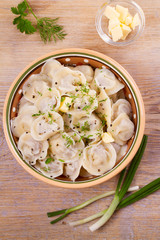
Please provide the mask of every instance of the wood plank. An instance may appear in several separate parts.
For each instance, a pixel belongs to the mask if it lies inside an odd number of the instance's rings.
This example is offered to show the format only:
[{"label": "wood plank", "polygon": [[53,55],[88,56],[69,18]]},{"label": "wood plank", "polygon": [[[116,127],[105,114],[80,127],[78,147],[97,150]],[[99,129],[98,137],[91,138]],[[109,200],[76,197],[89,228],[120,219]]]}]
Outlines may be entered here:
[{"label": "wood plank", "polygon": [[[38,34],[26,36],[18,32],[16,28],[12,23],[13,19],[13,15],[10,11],[10,6],[15,6],[20,2],[17,0],[0,1],[0,30],[1,34],[0,43],[0,113],[1,117],[5,97],[10,85],[19,72],[29,63],[42,55],[61,48],[78,47],[92,49],[103,53],[113,58],[126,68],[133,77],[140,89],[144,100],[146,112],[146,127],[145,131],[149,138],[146,151],[135,178],[132,185],[138,185],[143,186],[159,176],[160,170],[160,163],[159,159],[160,153],[160,70],[160,33],[159,29],[160,13],[160,1],[137,0],[145,12],[146,20],[146,26],[143,35],[134,43],[128,46],[120,48],[113,47],[106,44],[101,40],[97,33],[94,25],[96,12],[98,8],[104,1],[79,0],[70,1],[59,0],[51,1],[40,0],[38,1],[30,0],[31,5],[35,10],[36,16],[60,17],[59,21],[64,27],[68,34],[65,40],[61,42],[45,44],[42,43]],[[57,223],[57,225],[51,226],[45,212],[71,206],[82,202],[95,195],[111,189],[115,189],[117,177],[107,182],[95,187],[79,190],[63,189],[50,186],[34,178],[22,169],[10,152],[5,141],[2,126],[2,122],[0,119],[0,143],[1,149],[0,154],[1,158],[0,171],[0,239],[5,240],[20,239],[26,240],[30,239],[35,240],[53,239],[58,240],[64,239],[69,240],[75,239],[80,240],[96,239],[100,240],[113,239],[134,240],[141,240],[160,239],[160,208],[159,206],[160,196],[159,192],[143,200],[117,212],[107,224],[97,232],[91,233],[88,228],[89,224],[73,228],[69,227],[68,224]],[[65,221],[66,223],[73,220],[83,218],[96,212],[108,206],[112,198],[101,200],[84,209],[69,216]]]}]

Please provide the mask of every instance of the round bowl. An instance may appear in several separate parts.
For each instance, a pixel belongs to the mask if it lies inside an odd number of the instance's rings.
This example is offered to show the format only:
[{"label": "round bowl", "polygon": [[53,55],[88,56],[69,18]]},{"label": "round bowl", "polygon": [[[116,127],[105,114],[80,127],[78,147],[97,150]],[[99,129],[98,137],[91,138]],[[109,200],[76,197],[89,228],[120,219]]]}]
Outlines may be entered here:
[{"label": "round bowl", "polygon": [[[81,188],[90,187],[101,183],[106,181],[110,179],[119,173],[130,163],[137,151],[141,142],[143,136],[145,123],[145,114],[143,101],[139,90],[136,84],[133,79],[129,74],[122,66],[112,59],[105,55],[97,52],[85,49],[75,49],[66,49],[58,50],[41,57],[27,66],[17,77],[13,82],[6,97],[3,114],[3,121],[4,131],[7,143],[12,153],[20,165],[28,172],[40,180],[55,186],[67,188]],[[131,103],[133,114],[133,121],[135,125],[135,133],[133,137],[129,140],[128,145],[128,149],[126,155],[117,163],[115,167],[106,173],[101,176],[97,176],[92,178],[85,178],[79,177],[74,183],[65,177],[62,176],[55,179],[52,179],[45,176],[33,167],[26,163],[23,159],[21,154],[18,149],[16,145],[16,140],[11,131],[10,123],[10,119],[16,116],[19,101],[22,96],[22,87],[24,83],[28,78],[31,74],[40,72],[41,68],[45,61],[53,56],[57,60],[66,65],[79,65],[86,64],[90,65],[94,68],[100,67],[109,69],[116,75],[119,80],[125,84],[125,88],[124,88],[126,99]]]},{"label": "round bowl", "polygon": [[[121,0],[123,1],[117,0],[109,0],[101,6],[98,10],[95,21],[96,28],[99,35],[106,43],[115,46],[124,46],[129,44],[136,40],[138,38],[139,38],[143,31],[145,26],[145,18],[144,13],[141,7],[135,2],[131,0]],[[113,41],[110,34],[109,35],[108,26],[108,19],[103,14],[107,5],[108,6],[114,7],[118,4],[129,9],[129,11],[133,17],[136,13],[138,13],[140,21],[140,25],[135,28],[127,37],[125,40],[120,40],[116,42]]]}]

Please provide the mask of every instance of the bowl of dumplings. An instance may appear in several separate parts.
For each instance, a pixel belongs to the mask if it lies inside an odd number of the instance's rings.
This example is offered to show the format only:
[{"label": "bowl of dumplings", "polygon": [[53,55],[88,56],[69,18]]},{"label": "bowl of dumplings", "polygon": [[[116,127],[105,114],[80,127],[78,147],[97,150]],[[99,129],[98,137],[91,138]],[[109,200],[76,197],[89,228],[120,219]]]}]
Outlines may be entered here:
[{"label": "bowl of dumplings", "polygon": [[3,118],[4,131],[8,146],[16,159],[23,168],[38,179],[55,186],[69,188],[82,188],[97,185],[110,179],[122,171],[131,161],[137,151],[143,137],[145,122],[145,114],[143,101],[139,90],[134,80],[122,66],[112,59],[107,56],[97,52],[85,49],[63,49],[51,53],[41,57],[27,66],[17,77],[13,82],[7,95],[4,107]]}]

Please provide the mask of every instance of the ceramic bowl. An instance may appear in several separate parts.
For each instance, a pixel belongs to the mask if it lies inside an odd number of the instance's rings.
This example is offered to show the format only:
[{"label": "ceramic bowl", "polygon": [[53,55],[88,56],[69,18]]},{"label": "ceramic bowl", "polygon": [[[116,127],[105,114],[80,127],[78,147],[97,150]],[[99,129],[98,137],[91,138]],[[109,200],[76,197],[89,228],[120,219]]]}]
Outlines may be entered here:
[{"label": "ceramic bowl", "polygon": [[[145,114],[143,101],[139,90],[134,80],[129,74],[122,66],[112,59],[105,55],[97,52],[85,49],[77,49],[66,49],[58,50],[41,57],[27,66],[17,77],[13,82],[10,88],[5,101],[3,116],[3,121],[4,131],[7,143],[12,153],[18,162],[25,170],[38,179],[55,186],[67,188],[81,188],[90,187],[99,184],[108,180],[115,176],[119,173],[130,163],[138,149],[142,139],[144,131],[145,121]],[[16,116],[19,101],[22,96],[22,87],[24,83],[28,78],[31,74],[40,72],[41,68],[47,59],[51,58],[52,56],[57,60],[66,65],[78,65],[87,64],[95,68],[106,68],[110,69],[125,86],[124,90],[126,98],[131,104],[133,113],[133,121],[135,125],[135,133],[131,140],[129,140],[128,145],[128,149],[126,155],[117,163],[115,167],[101,176],[98,176],[90,178],[84,178],[80,177],[74,182],[70,181],[70,180],[63,176],[53,179],[49,178],[45,176],[33,167],[28,164],[23,160],[22,156],[17,147],[15,138],[12,134],[10,124],[10,119]]]}]

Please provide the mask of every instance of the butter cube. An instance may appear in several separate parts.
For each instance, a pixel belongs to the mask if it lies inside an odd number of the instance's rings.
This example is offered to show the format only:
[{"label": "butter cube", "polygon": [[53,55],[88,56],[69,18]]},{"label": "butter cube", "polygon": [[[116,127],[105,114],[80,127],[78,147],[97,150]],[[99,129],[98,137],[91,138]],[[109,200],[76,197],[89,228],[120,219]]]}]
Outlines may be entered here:
[{"label": "butter cube", "polygon": [[107,6],[104,12],[104,15],[109,19],[115,19],[119,18],[120,14],[116,11],[114,7]]},{"label": "butter cube", "polygon": [[64,113],[68,112],[68,111],[71,107],[73,103],[72,102],[72,98],[69,97],[65,97],[64,101],[63,102],[62,101],[59,109],[61,112],[66,112]]},{"label": "butter cube", "polygon": [[138,14],[137,12],[133,18],[133,20],[131,24],[130,25],[133,30],[135,29],[135,27],[140,25],[140,19]]},{"label": "butter cube", "polygon": [[110,18],[108,27],[109,31],[110,35],[111,34],[111,30],[117,26],[120,25],[120,20],[119,22],[118,18],[114,18],[116,19],[111,19]]},{"label": "butter cube", "polygon": [[106,132],[102,134],[102,141],[106,143],[110,143],[115,141],[114,140],[111,134],[107,132]]},{"label": "butter cube", "polygon": [[116,5],[116,11],[120,14],[119,19],[122,23],[124,23],[128,14],[128,8],[123,7],[119,5]]},{"label": "butter cube", "polygon": [[123,40],[125,40],[128,35],[131,31],[131,28],[130,27],[123,24],[121,24],[122,32],[123,32],[123,36],[120,38]]},{"label": "butter cube", "polygon": [[124,24],[126,25],[130,25],[132,23],[133,19],[133,18],[129,13],[125,20]]},{"label": "butter cube", "polygon": [[115,42],[119,40],[123,37],[123,33],[121,28],[119,24],[118,26],[117,26],[111,30],[111,33],[113,41]]}]

